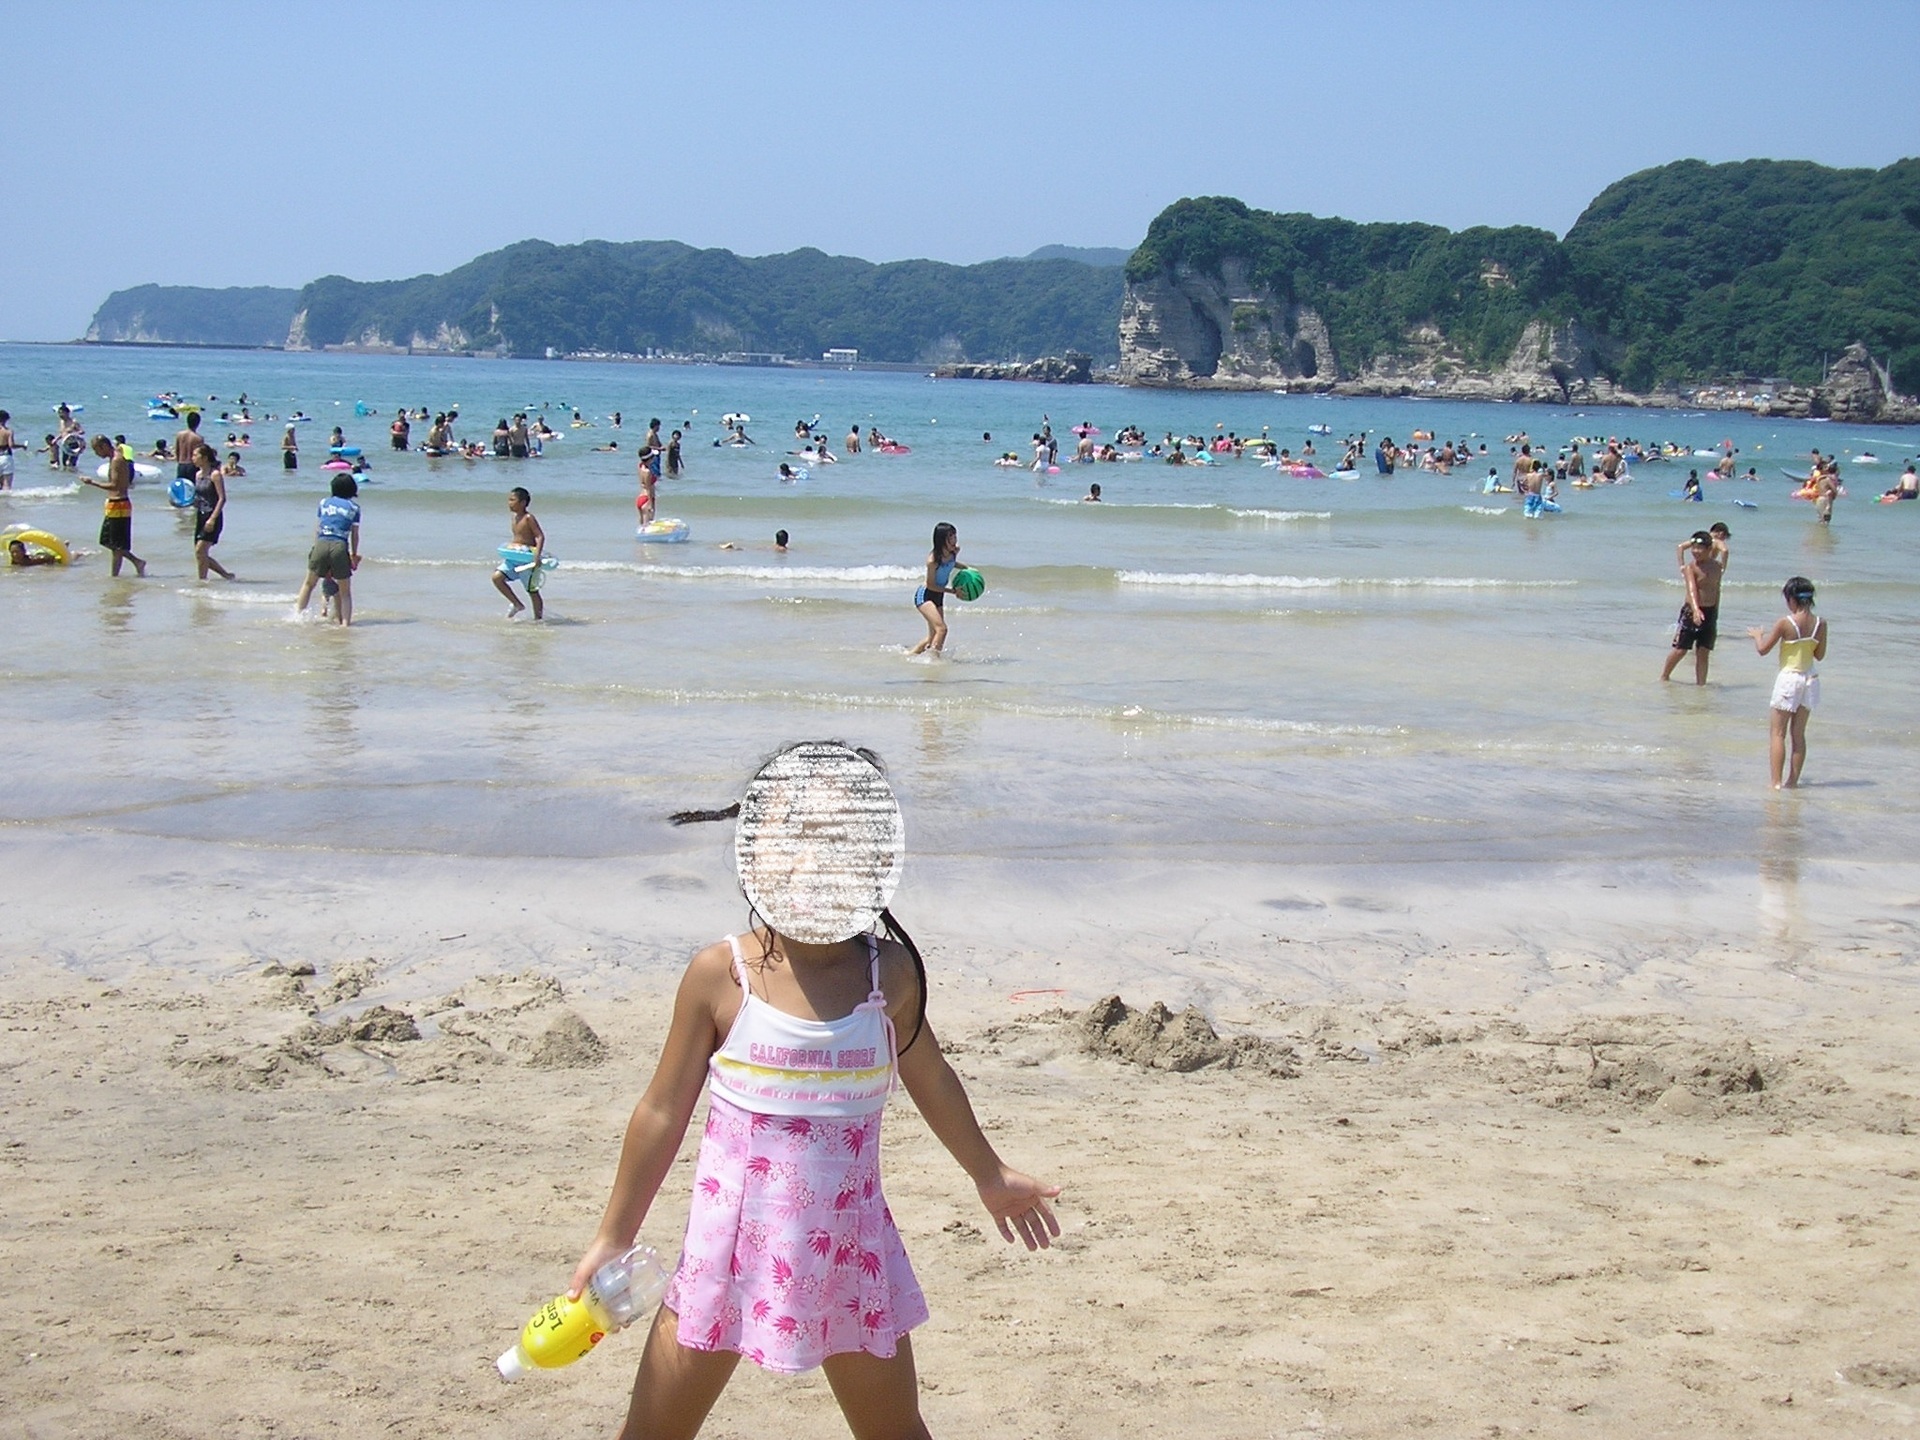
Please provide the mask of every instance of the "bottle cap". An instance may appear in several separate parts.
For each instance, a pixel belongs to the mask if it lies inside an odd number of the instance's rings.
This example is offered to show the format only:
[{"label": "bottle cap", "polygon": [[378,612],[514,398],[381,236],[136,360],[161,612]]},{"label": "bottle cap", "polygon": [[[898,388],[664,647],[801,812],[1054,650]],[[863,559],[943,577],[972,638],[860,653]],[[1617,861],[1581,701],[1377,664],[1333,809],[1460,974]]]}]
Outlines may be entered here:
[{"label": "bottle cap", "polygon": [[528,1368],[521,1355],[517,1345],[500,1356],[496,1363],[496,1368],[504,1381],[511,1382],[522,1379],[528,1372]]}]

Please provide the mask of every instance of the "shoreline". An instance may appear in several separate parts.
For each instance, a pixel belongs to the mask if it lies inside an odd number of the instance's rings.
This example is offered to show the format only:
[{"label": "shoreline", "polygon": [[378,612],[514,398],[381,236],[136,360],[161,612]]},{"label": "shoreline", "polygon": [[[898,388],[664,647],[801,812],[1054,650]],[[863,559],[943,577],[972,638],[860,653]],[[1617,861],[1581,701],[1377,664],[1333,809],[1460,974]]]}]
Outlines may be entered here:
[{"label": "shoreline", "polygon": [[[275,346],[167,341],[110,341],[81,339],[58,341],[5,341],[0,343],[37,347],[136,350],[364,356],[382,358],[513,360],[544,363],[644,365],[750,370],[926,374],[943,382],[1030,383],[1059,388],[1098,387],[1179,394],[1267,394],[1304,397],[1538,406],[1543,408],[1696,411],[1766,419],[1901,428],[1920,425],[1920,404],[1891,417],[1827,416],[1757,406],[1750,402],[1688,396],[1678,392],[1613,392],[1606,396],[1552,397],[1520,393],[1493,394],[1492,386],[1475,381],[1422,389],[1403,382],[1348,380],[1318,385],[1248,379],[1161,381],[1122,378],[1096,368],[1088,378],[1050,378],[1038,372],[1060,363],[1060,357],[1041,357],[1035,361],[973,362],[927,368],[918,363],[870,361],[851,364],[798,360],[767,364],[710,358],[591,355],[518,356],[482,351],[337,346],[297,349]],[[974,372],[942,374],[947,368]]]}]

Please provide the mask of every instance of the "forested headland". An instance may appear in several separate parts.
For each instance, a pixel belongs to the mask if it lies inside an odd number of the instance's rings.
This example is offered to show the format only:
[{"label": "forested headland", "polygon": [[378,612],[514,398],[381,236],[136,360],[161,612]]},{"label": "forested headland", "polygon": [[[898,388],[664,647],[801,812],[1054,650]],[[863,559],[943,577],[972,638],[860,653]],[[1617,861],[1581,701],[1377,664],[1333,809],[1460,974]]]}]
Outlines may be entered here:
[{"label": "forested headland", "polygon": [[1585,385],[1595,398],[1748,380],[1817,385],[1830,359],[1858,343],[1901,392],[1920,391],[1920,160],[1905,159],[1878,171],[1766,159],[1714,165],[1688,159],[1626,177],[1597,195],[1564,237],[1530,227],[1451,229],[1260,211],[1225,196],[1183,199],[1164,209],[1122,267],[1123,251],[1047,246],[1029,256],[961,266],[924,259],[879,263],[807,249],[754,258],[667,241],[515,244],[442,274],[375,282],[328,276],[295,290],[143,286],[108,297],[88,338],[129,342],[396,347],[506,354],[774,354],[816,361],[827,349],[857,349],[862,360],[906,363],[1011,362],[1078,352],[1144,383],[1348,383],[1429,388],[1469,378],[1534,399],[1533,386]]}]

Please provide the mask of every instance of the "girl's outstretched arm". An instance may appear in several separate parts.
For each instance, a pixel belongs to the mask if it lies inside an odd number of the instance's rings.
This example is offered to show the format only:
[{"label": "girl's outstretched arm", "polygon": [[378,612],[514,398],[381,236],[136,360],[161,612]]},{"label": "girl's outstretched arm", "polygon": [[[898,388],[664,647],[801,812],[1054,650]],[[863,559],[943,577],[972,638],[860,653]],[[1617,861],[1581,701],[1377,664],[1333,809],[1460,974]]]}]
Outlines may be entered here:
[{"label": "girl's outstretched arm", "polygon": [[1060,1193],[1059,1186],[1047,1185],[1004,1164],[981,1130],[961,1082],[942,1052],[930,1025],[923,1024],[917,1038],[899,1058],[899,1075],[933,1133],[974,1181],[981,1200],[1005,1240],[1013,1242],[1016,1232],[1030,1250],[1048,1247],[1061,1230],[1047,1201]]},{"label": "girl's outstretched arm", "polygon": [[568,1293],[576,1298],[601,1264],[627,1251],[675,1158],[704,1083],[709,1058],[721,1042],[717,1026],[717,1002],[736,988],[731,973],[731,950],[724,943],[696,953],[684,976],[677,994],[670,1030],[653,1078],[629,1119],[610,1200],[592,1243],[576,1269]]},{"label": "girl's outstretched arm", "polygon": [[1750,627],[1747,632],[1754,642],[1758,654],[1763,656],[1771,652],[1789,622],[1779,619],[1770,629],[1764,630],[1758,627]]}]

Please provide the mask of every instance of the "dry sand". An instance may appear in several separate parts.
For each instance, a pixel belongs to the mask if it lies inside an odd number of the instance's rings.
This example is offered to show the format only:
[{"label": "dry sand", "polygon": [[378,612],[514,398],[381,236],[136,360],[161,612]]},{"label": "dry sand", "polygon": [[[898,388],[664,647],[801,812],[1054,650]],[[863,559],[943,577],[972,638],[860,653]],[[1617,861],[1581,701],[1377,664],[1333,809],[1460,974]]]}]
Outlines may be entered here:
[{"label": "dry sand", "polygon": [[[1920,1417],[1920,1158],[1910,1010],[1744,1031],[1648,1013],[1539,1022],[1389,1005],[1265,1006],[1213,1018],[1156,1015],[1139,1007],[1040,1011],[1050,996],[979,1003],[945,1023],[946,1039],[997,1144],[1011,1160],[1063,1182],[1061,1244],[1038,1256],[1003,1246],[903,1096],[888,1126],[888,1191],[935,1316],[915,1338],[933,1430],[957,1436],[1887,1435]],[[490,1368],[528,1310],[563,1283],[598,1217],[623,1124],[666,1025],[666,987],[658,975],[567,996],[549,974],[477,979],[439,1001],[373,1004],[378,965],[146,970],[98,978],[22,957],[0,979],[0,1437],[491,1436],[612,1431],[640,1345],[624,1335],[569,1371],[505,1387]],[[744,1366],[707,1427],[711,1436],[844,1434],[822,1379],[765,1377]],[[671,1254],[683,1219],[691,1142],[643,1234]]]}]

